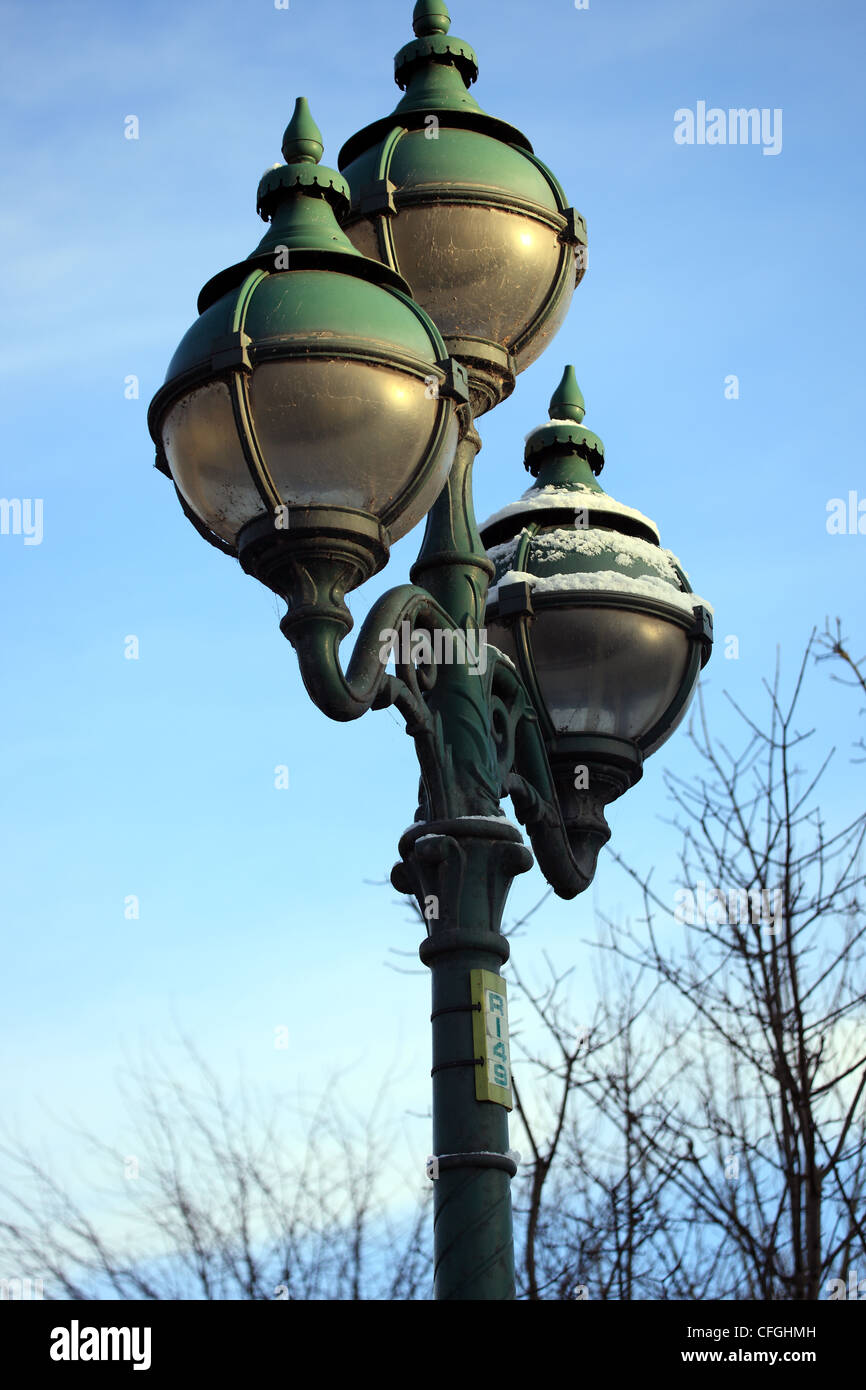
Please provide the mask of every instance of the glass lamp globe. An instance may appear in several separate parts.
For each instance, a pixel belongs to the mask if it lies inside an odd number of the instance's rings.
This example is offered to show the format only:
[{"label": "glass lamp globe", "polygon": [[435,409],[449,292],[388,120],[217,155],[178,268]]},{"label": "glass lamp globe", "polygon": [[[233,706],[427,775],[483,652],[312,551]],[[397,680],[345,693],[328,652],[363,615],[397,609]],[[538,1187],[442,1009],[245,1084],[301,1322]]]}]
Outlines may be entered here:
[{"label": "glass lamp globe", "polygon": [[338,162],[351,188],[352,206],[342,223],[352,241],[367,256],[379,259],[408,280],[414,296],[433,317],[453,354],[468,368],[475,415],[490,408],[512,391],[515,376],[539,356],[563,321],[585,267],[586,230],[584,220],[569,206],[561,185],[519,130],[485,113],[467,90],[478,73],[477,57],[467,43],[449,34],[450,16],[443,0],[420,0],[414,11],[415,40],[400,50],[395,59],[396,80],[406,93],[392,114],[359,131],[342,149]]},{"label": "glass lamp globe", "polygon": [[487,640],[513,660],[535,704],[566,820],[592,828],[602,844],[609,836],[602,808],[640,778],[643,761],[669,738],[685,715],[712,645],[712,610],[693,591],[675,555],[661,547],[658,530],[649,518],[610,497],[596,481],[605,461],[602,441],[581,424],[586,409],[571,366],[550,402],[550,422],[531,433],[526,443],[525,464],[536,480],[523,497],[486,521],[480,531],[495,571],[487,604]]},{"label": "glass lamp globe", "polygon": [[351,539],[358,570],[348,588],[385,564],[390,541],[404,534],[426,513],[446,479],[457,443],[457,402],[466,398],[465,380],[451,362],[440,333],[393,270],[361,256],[340,229],[334,213],[348,207],[348,190],[339,174],[317,164],[324,148],[304,98],[299,99],[282,145],[286,163],[268,171],[259,185],[258,210],[271,227],[253,254],[209,281],[199,296],[200,315],[181,342],[149,410],[149,425],[158,450],[158,464],[174,481],[185,511],[207,540],[242,559],[265,541],[290,545],[309,532]]}]

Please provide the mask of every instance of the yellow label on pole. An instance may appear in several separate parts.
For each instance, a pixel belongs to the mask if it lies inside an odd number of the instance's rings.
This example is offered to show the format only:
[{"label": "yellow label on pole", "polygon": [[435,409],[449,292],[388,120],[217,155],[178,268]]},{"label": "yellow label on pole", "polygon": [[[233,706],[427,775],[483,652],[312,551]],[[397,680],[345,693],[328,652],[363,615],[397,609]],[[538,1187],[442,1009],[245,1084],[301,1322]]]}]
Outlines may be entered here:
[{"label": "yellow label on pole", "polygon": [[476,1065],[476,1099],[503,1105],[508,1110],[512,1110],[511,1067],[508,1027],[507,984],[502,977],[486,970],[472,970],[470,974],[472,1004],[478,1006],[473,1013],[473,1039],[476,1058],[481,1058],[481,1065]]}]

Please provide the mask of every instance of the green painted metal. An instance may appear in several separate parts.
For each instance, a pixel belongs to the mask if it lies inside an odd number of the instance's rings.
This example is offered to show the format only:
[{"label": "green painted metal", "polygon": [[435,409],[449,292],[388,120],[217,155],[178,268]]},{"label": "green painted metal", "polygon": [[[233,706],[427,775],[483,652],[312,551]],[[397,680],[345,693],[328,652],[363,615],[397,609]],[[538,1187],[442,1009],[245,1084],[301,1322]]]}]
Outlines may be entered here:
[{"label": "green painted metal", "polygon": [[385,356],[396,358],[425,378],[431,368],[447,359],[446,345],[431,320],[419,316],[417,303],[399,293],[339,271],[297,268],[292,272],[291,293],[287,293],[286,277],[278,272],[254,271],[253,293],[248,296],[250,276],[212,306],[191,326],[172,357],[166,381],[200,370],[209,375],[217,344],[237,331],[237,309],[245,303],[244,330],[250,340],[246,345],[248,358],[305,355],[318,348],[340,356],[353,351],[360,356],[374,357],[377,349]]},{"label": "green painted metal", "polygon": [[475,129],[531,152],[532,147],[525,135],[510,124],[486,113],[468,90],[478,77],[478,59],[472,47],[465,41],[450,34],[450,19],[444,5],[436,4],[423,13],[416,13],[413,18],[414,39],[400,49],[394,60],[395,81],[405,92],[393,113],[362,129],[347,141],[340,153],[339,166],[344,170],[363,151],[383,138],[396,123],[423,127],[427,116],[435,115],[442,125],[457,124],[466,129]]},{"label": "green painted metal", "polygon": [[318,164],[324,151],[324,145],[321,132],[312,117],[307,99],[298,96],[292,117],[284,133],[281,149],[287,164],[306,162]]},{"label": "green painted metal", "polygon": [[[387,166],[387,174],[398,190],[400,205],[426,202],[436,190],[454,200],[458,198],[508,207],[523,208],[561,228],[561,212],[567,204],[560,201],[539,166],[521,149],[476,129],[450,125],[439,129],[435,139],[429,136],[429,127],[422,123],[413,125],[395,113],[383,138],[367,146],[344,170],[358,212],[363,191],[381,175],[382,149],[397,131],[403,135]],[[437,114],[427,109],[426,115]]]},{"label": "green painted metal", "polygon": [[451,17],[446,3],[442,0],[417,0],[413,13],[413,27],[416,34],[420,36],[449,32],[451,23]]},{"label": "green painted metal", "polygon": [[391,874],[398,891],[414,892],[419,901],[437,905],[437,915],[428,915],[428,934],[419,951],[432,973],[433,1066],[433,1146],[442,1166],[434,1187],[434,1296],[440,1300],[506,1300],[515,1297],[510,1179],[515,1167],[509,1158],[508,1113],[504,1106],[475,1098],[476,1059],[472,1021],[472,976],[479,970],[498,976],[510,950],[500,928],[505,899],[513,877],[529,868],[533,859],[514,827],[505,822],[460,820],[423,822],[404,835],[400,843],[401,863]]},{"label": "green painted metal", "polygon": [[[446,485],[430,512],[419,556],[410,573],[413,583],[422,585],[452,617],[452,628],[466,634],[467,652],[480,652],[480,635],[483,629],[486,597],[492,567],[483,550],[474,515],[472,499],[472,468],[481,441],[466,412],[463,435]],[[485,676],[480,662],[455,661],[438,666],[435,681],[426,694],[426,705],[443,733],[448,763],[435,796],[428,795],[425,816],[438,819],[463,816],[499,816],[500,782]]]},{"label": "green painted metal", "polygon": [[576,378],[574,367],[569,364],[564,370],[563,376],[550,401],[549,413],[552,420],[573,420],[580,424],[585,417],[585,401]]},{"label": "green painted metal", "polygon": [[549,407],[550,422],[531,432],[527,439],[524,452],[524,462],[528,471],[538,479],[536,487],[540,489],[551,486],[580,489],[587,488],[601,494],[603,490],[595,479],[604,467],[604,445],[598,437],[582,425],[585,412],[585,403],[572,366],[566,366],[562,379],[551,399]]}]

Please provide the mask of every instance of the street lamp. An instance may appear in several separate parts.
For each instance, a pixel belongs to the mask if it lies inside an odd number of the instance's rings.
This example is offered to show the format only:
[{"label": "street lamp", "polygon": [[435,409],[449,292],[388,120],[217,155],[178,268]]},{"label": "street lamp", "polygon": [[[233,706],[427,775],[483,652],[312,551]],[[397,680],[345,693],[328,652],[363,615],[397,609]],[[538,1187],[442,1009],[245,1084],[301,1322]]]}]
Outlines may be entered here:
[{"label": "street lamp", "polygon": [[352,207],[343,224],[355,246],[405,275],[417,300],[436,321],[452,353],[468,367],[475,417],[495,405],[513,390],[515,375],[536,359],[561,325],[585,269],[586,223],[569,205],[561,185],[519,130],[483,111],[468,90],[478,76],[478,59],[468,43],[451,35],[447,5],[438,0],[418,0],[412,17],[416,37],[395,56],[395,79],[405,93],[392,114],[362,129],[344,145],[338,161],[352,192]]},{"label": "street lamp", "polygon": [[[397,79],[407,92],[394,113],[349,140],[340,159],[347,177],[321,166],[322,138],[301,98],[282,142],[286,163],[269,169],[259,185],[258,209],[270,228],[251,256],[208,281],[199,299],[200,316],[181,342],[148,414],[159,468],[172,479],[184,511],[199,532],[287,602],[281,628],[295,648],[306,689],[323,713],[342,722],[393,705],[415,741],[421,774],[419,806],[400,842],[392,883],[415,896],[428,929],[419,954],[432,973],[435,1297],[445,1299],[506,1299],[515,1296],[507,1113],[512,1107],[502,916],[511,881],[532,865],[532,855],[499,803],[510,795],[546,877],[566,899],[588,886],[607,830],[602,807],[638,778],[642,758],[667,737],[685,708],[711,640],[708,616],[647,521],[608,498],[595,482],[603,447],[582,425],[583,405],[571,374],[554,398],[554,418],[528,441],[527,464],[539,477],[529,495],[487,522],[483,543],[472,507],[472,466],[481,443],[473,420],[504,398],[562,321],[584,268],[585,225],[521,133],[482,112],[467,91],[478,64],[469,45],[448,35],[450,20],[443,0],[418,0],[414,40],[397,55]],[[340,647],[353,623],[344,597],[387,563],[390,543],[427,514],[424,539],[410,578],[375,601],[344,668]],[[635,592],[591,579],[629,547],[637,554]],[[585,500],[589,521],[578,546],[563,543],[565,529]]]},{"label": "street lamp", "polygon": [[361,257],[339,228],[334,213],[348,209],[348,189],[339,174],[318,164],[324,147],[305,100],[299,99],[283,140],[285,163],[269,170],[260,182],[256,207],[271,226],[252,255],[208,281],[198,298],[199,315],[173,356],[165,383],[150,405],[149,424],[159,452],[159,466],[173,478],[187,515],[209,541],[265,572],[275,534],[291,531],[293,550],[302,545],[313,564],[317,553],[340,558],[347,567],[345,588],[367,578],[386,562],[389,542],[413,528],[441,490],[453,460],[458,434],[455,401],[466,396],[437,327],[409,296],[407,284],[387,267]]},{"label": "street lamp", "polygon": [[[598,853],[611,835],[603,809],[641,778],[643,760],[669,738],[685,715],[712,645],[712,611],[694,593],[675,555],[661,547],[655,522],[610,497],[596,481],[604,466],[603,441],[583,426],[585,403],[570,365],[550,401],[550,421],[528,435],[523,462],[536,481],[519,501],[503,508],[480,528],[496,573],[487,600],[488,640],[512,659],[537,713],[573,855],[588,880],[593,877]],[[543,833],[535,850],[544,868],[546,850]],[[520,781],[513,787],[520,810]]]}]

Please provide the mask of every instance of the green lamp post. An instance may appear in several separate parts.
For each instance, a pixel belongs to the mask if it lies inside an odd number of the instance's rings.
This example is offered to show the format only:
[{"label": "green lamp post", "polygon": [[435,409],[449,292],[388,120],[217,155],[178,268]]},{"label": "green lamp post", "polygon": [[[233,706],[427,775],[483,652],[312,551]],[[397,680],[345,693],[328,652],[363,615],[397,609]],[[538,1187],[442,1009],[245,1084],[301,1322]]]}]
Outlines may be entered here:
[{"label": "green lamp post", "polygon": [[[588,886],[607,830],[602,807],[638,778],[642,759],[668,736],[687,704],[711,640],[709,617],[647,520],[609,499],[597,484],[602,444],[582,426],[583,403],[569,370],[552,404],[553,421],[529,438],[526,464],[538,477],[529,494],[478,530],[472,500],[472,466],[481,442],[472,420],[503,399],[559,326],[583,272],[584,224],[522,134],[481,111],[467,90],[478,68],[472,49],[451,36],[443,0],[419,0],[414,17],[416,39],[397,54],[397,79],[406,91],[395,112],[349,140],[340,158],[346,177],[319,164],[323,142],[302,98],[282,141],[286,163],[269,169],[258,187],[258,210],[270,227],[251,255],[208,281],[199,298],[199,317],[181,342],[148,414],[159,469],[172,479],[183,510],[200,534],[286,601],[282,630],[294,647],[307,691],[326,716],[343,722],[391,705],[401,713],[416,746],[421,777],[415,820],[400,838],[394,886],[415,896],[428,929],[419,954],[432,973],[435,1298],[494,1300],[515,1296],[510,1182],[517,1169],[507,1136],[512,1097],[501,920],[510,883],[534,858],[499,803],[510,795],[544,873],[558,894],[569,899]],[[345,667],[340,647],[352,624],[345,597],[386,564],[390,544],[427,514],[426,532],[408,583],[389,590],[371,607]],[[634,569],[631,591],[605,577],[623,553]],[[580,508],[589,516],[586,529],[573,528]],[[570,770],[578,763],[587,771],[584,787]]]}]

